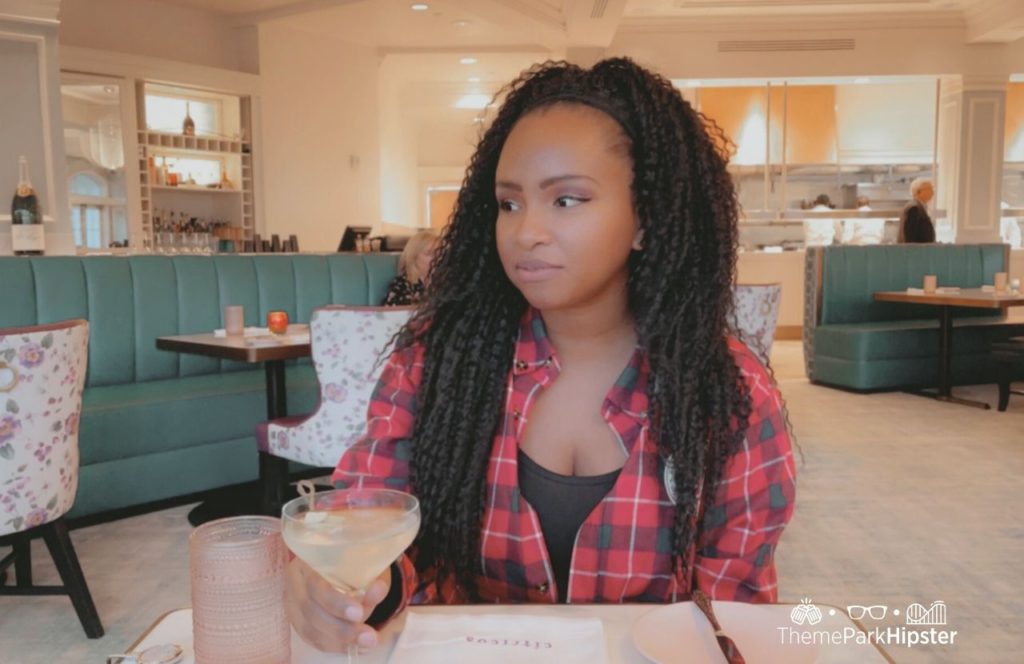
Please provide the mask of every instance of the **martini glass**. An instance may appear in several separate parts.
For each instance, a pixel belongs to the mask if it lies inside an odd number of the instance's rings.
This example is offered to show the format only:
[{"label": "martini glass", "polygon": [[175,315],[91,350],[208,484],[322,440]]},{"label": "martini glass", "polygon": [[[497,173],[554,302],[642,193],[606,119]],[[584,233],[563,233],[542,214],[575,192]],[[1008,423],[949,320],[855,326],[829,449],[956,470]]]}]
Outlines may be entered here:
[{"label": "martini glass", "polygon": [[[420,512],[418,500],[408,493],[385,489],[348,489],[319,492],[299,497],[285,504],[282,511],[282,536],[289,549],[335,588],[361,601],[366,587],[386,570],[412,543],[420,527]],[[348,648],[348,663],[353,663],[357,648],[353,642]]]}]

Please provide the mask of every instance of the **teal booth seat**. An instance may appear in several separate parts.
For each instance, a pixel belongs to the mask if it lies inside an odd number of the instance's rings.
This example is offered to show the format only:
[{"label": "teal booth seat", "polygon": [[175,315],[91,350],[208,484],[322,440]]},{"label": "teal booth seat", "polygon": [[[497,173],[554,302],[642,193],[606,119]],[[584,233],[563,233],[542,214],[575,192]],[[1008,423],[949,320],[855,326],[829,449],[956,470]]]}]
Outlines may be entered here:
[{"label": "teal booth seat", "polygon": [[[937,274],[939,285],[975,288],[994,283],[994,273],[1008,270],[1008,245],[995,244],[965,245],[933,244],[817,247],[809,249],[806,255],[804,325],[803,337],[806,374],[813,382],[864,391],[936,385],[938,381],[939,332],[938,307],[874,301],[875,291],[902,291],[909,287],[920,287],[926,274]],[[1011,323],[1000,310],[955,308],[954,317],[952,374],[954,384],[996,383],[997,372],[989,349],[992,342],[1024,334],[1024,325]]]},{"label": "teal booth seat", "polygon": [[[257,479],[258,468],[255,427],[266,415],[265,375],[261,366],[157,350],[154,341],[159,336],[208,332],[222,326],[222,306],[239,304],[245,307],[246,326],[261,325],[270,310],[287,310],[290,321],[307,323],[314,308],[326,304],[380,304],[397,268],[397,254],[312,255],[73,257],[0,257],[0,328],[33,325],[80,317],[90,322],[89,364],[80,425],[80,481],[72,518]],[[291,362],[287,369],[288,409],[296,414],[312,410],[318,393],[315,373],[309,361]]]}]

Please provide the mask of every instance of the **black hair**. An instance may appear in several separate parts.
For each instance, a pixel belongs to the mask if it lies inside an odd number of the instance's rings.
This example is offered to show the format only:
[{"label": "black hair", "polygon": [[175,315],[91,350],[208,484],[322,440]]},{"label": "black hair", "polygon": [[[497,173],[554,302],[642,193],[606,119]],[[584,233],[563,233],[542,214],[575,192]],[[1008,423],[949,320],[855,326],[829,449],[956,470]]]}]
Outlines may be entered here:
[{"label": "black hair", "polygon": [[483,132],[467,170],[450,223],[436,251],[425,303],[398,337],[398,350],[422,343],[424,350],[423,378],[418,391],[410,463],[411,485],[422,506],[422,525],[417,540],[417,565],[439,568],[442,577],[453,576],[471,599],[478,571],[487,467],[501,414],[519,326],[528,304],[503,271],[496,245],[495,173],[501,151],[513,127],[526,113],[555,104],[584,104],[615,118],[628,140],[633,167],[632,193],[645,247],[629,256],[628,302],[650,369],[649,394],[652,436],[662,457],[670,461],[678,493],[672,540],[678,569],[686,574],[687,554],[698,538],[698,505],[712,502],[726,459],[740,448],[751,410],[750,392],[727,345],[736,260],[738,204],[726,166],[729,143],[719,128],[689,105],[669,80],[623,57],[601,61],[588,69],[564,62],[546,62],[525,71],[498,95],[505,98],[493,121]]}]

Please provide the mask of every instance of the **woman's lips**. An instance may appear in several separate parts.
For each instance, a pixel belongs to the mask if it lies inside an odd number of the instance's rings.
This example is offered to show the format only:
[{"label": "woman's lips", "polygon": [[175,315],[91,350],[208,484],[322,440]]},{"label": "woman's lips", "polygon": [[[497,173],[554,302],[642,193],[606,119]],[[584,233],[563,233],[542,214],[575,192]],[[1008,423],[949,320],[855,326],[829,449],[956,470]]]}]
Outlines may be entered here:
[{"label": "woman's lips", "polygon": [[562,269],[561,266],[554,265],[542,260],[532,259],[524,259],[516,263],[515,268],[520,281],[525,282],[533,282],[542,281],[552,277]]}]

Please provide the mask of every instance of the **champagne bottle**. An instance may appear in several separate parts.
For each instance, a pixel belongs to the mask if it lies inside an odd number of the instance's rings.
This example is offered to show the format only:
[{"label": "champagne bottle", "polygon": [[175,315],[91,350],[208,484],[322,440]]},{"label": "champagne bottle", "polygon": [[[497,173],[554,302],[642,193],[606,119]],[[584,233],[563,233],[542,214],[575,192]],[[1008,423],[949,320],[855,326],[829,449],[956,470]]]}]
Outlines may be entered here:
[{"label": "champagne bottle", "polygon": [[23,156],[19,157],[19,181],[13,198],[11,215],[12,221],[12,245],[15,255],[42,255],[45,247],[45,235],[37,198],[30,182],[27,159]]},{"label": "champagne bottle", "polygon": [[190,103],[186,100],[186,115],[184,120],[182,133],[186,136],[195,136],[195,124],[190,115]]}]

